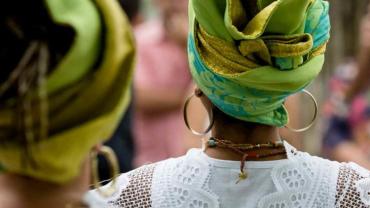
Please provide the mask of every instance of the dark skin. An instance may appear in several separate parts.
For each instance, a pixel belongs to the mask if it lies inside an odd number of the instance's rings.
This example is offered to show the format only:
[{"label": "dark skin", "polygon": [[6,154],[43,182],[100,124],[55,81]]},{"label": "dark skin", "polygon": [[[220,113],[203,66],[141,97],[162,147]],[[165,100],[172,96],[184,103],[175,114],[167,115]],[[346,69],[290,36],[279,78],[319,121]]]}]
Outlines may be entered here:
[{"label": "dark skin", "polygon": [[80,174],[74,179],[66,184],[61,185],[55,184],[16,174],[7,173],[0,175],[0,207],[5,208],[51,208],[49,207],[58,208],[64,208],[85,207],[82,203],[82,199],[85,193],[89,190],[90,180],[90,160],[86,159],[82,165]]},{"label": "dark skin", "polygon": [[[206,96],[197,88],[195,91],[196,96],[200,98],[203,104],[209,113],[211,113],[211,109],[213,109],[214,119],[214,125],[212,129],[212,136],[216,138],[228,140],[234,143],[243,144],[260,144],[278,141],[280,137],[279,134],[279,130],[277,127],[265,125],[254,123],[245,122],[231,117],[225,114],[216,108]],[[208,156],[218,159],[226,160],[241,161],[241,155],[231,150],[218,148],[207,148],[205,152]],[[285,155],[277,155],[279,156],[265,157],[267,158],[253,159],[256,161],[261,161],[276,160],[285,159],[288,157]],[[266,150],[256,150],[256,152],[262,154],[266,153]]]}]

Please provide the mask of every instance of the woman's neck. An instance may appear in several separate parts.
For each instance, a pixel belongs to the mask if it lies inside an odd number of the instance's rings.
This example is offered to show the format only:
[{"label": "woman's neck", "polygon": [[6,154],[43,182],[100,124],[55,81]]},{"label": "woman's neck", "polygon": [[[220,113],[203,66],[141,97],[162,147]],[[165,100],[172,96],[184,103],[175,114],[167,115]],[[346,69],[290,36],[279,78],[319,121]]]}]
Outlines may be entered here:
[{"label": "woman's neck", "polygon": [[[212,136],[218,139],[228,140],[236,144],[263,144],[280,140],[279,132],[277,127],[264,125],[253,124],[249,124],[244,122],[235,122],[231,123],[219,122],[215,121],[214,127],[212,131]],[[241,155],[231,150],[218,148],[207,148],[206,154],[214,158],[226,160],[233,160],[240,161]],[[266,158],[258,159],[261,160],[272,160],[285,159],[287,155],[279,155]]]},{"label": "woman's neck", "polygon": [[80,207],[84,193],[88,190],[90,177],[89,171],[87,163],[82,170],[81,174],[78,177],[67,184],[60,185],[54,184],[15,174],[7,174],[7,173],[0,175],[0,201],[1,207],[16,207],[39,208],[45,208],[54,207],[52,208]]},{"label": "woman's neck", "polygon": [[236,143],[260,144],[265,143],[276,141],[280,139],[278,129],[277,127],[264,125],[256,125],[250,126],[244,122],[229,124],[215,122],[214,127],[212,131],[212,136],[220,139],[224,139]]}]

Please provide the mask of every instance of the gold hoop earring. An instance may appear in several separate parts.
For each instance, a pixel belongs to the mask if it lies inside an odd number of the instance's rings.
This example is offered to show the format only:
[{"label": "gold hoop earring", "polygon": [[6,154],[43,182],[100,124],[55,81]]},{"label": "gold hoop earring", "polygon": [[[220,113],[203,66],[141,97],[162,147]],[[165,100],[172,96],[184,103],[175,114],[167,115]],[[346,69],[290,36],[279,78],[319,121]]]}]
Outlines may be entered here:
[{"label": "gold hoop earring", "polygon": [[192,98],[196,96],[194,93],[193,95],[192,95],[186,99],[183,110],[184,121],[187,128],[195,135],[200,136],[204,136],[210,132],[213,127],[214,123],[213,110],[211,110],[211,112],[209,116],[210,118],[210,124],[204,132],[199,132],[195,130],[190,126],[187,115],[187,109],[189,104],[192,99]]},{"label": "gold hoop earring", "polygon": [[[110,147],[106,146],[102,146],[102,147],[97,150],[98,151],[94,151],[91,153],[92,159],[92,173],[93,185],[96,190],[101,196],[105,197],[109,197],[113,195],[113,194],[117,192],[116,179],[119,173],[119,167],[117,158],[114,152]],[[110,166],[110,171],[112,179],[112,180],[109,186],[103,190],[101,189],[101,185],[99,180],[98,165],[98,157],[97,159],[98,154],[99,154],[105,157],[107,161]]]},{"label": "gold hoop earring", "polygon": [[306,127],[298,129],[293,128],[287,125],[284,127],[291,131],[294,132],[299,133],[304,132],[310,129],[314,124],[318,114],[318,104],[314,96],[310,92],[306,90],[302,90],[302,92],[310,97],[314,104],[314,114],[313,118],[310,123]]}]

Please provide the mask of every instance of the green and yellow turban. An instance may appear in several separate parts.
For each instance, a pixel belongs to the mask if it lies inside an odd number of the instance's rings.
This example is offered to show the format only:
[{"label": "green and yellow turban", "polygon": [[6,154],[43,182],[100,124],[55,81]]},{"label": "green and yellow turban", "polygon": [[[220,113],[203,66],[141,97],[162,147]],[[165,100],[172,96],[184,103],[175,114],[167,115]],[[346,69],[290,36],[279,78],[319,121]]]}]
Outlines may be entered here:
[{"label": "green and yellow turban", "polygon": [[287,112],[283,104],[287,97],[304,89],[321,71],[324,61],[324,54],[330,35],[330,23],[328,11],[329,3],[322,0],[252,0],[248,1],[238,0],[190,0],[189,10],[190,26],[190,32],[188,44],[189,61],[192,75],[198,86],[217,107],[225,113],[231,116],[246,121],[282,127],[288,123],[288,117]]},{"label": "green and yellow turban", "polygon": [[[71,28],[74,33],[72,44],[66,53],[53,69],[48,70],[44,86],[47,99],[47,105],[34,101],[39,95],[40,89],[35,89],[33,93],[27,95],[32,113],[24,117],[24,121],[19,120],[17,109],[18,97],[0,98],[0,166],[7,172],[19,174],[55,183],[66,183],[78,175],[83,161],[94,146],[110,138],[116,127],[129,102],[131,80],[135,54],[133,38],[128,20],[123,13],[118,2],[111,0],[43,0],[52,21],[56,24]],[[39,118],[41,112],[47,108],[46,120]],[[26,145],[18,141],[20,136],[27,137]],[[19,123],[26,127],[24,132],[20,132]]]}]

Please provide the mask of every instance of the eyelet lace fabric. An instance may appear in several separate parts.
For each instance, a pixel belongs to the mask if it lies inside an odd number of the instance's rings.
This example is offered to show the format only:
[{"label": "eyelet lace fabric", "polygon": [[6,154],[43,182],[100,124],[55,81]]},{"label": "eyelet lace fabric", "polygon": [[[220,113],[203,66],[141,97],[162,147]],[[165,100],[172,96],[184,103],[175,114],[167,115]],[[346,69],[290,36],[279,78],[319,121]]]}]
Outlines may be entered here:
[{"label": "eyelet lace fabric", "polygon": [[338,163],[311,156],[309,154],[297,151],[287,143],[288,157],[291,163],[279,167],[275,167],[272,171],[271,175],[278,191],[267,196],[261,199],[258,205],[258,208],[349,208],[370,208],[370,183],[369,172],[361,167],[353,163]]},{"label": "eyelet lace fabric", "polygon": [[306,153],[300,152],[296,150],[288,144],[285,144],[290,162],[272,169],[271,176],[278,191],[262,198],[258,204],[258,208],[333,208],[335,201],[335,196],[337,179],[339,163],[333,162],[316,157],[313,157]]},{"label": "eyelet lace fabric", "polygon": [[[273,188],[270,193],[259,198],[252,198],[257,201],[257,205],[252,205],[248,203],[244,205],[239,205],[233,208],[352,208],[370,208],[370,176],[368,171],[352,163],[342,163],[333,162],[298,151],[286,143],[285,145],[288,155],[288,161],[269,168]],[[210,181],[215,182],[213,173],[217,167],[205,160],[194,158],[197,154],[191,154],[180,158],[163,161],[156,164],[142,167],[125,175],[129,182],[121,191],[119,196],[109,202],[110,207],[145,208],[229,208],[222,205],[220,192],[211,189]],[[240,196],[235,196],[234,200],[249,198],[241,194]],[[222,178],[216,181],[222,182]]]},{"label": "eyelet lace fabric", "polygon": [[129,184],[123,189],[122,189],[118,198],[110,201],[108,203],[110,207],[129,208],[148,208],[152,207],[151,194],[153,174],[156,166],[156,164],[150,164],[152,165],[147,165],[128,173],[127,176],[129,180]]},{"label": "eyelet lace fabric", "polygon": [[370,181],[368,172],[362,168],[352,163],[353,164],[344,164],[340,167],[338,177],[337,189],[335,206],[337,207],[343,208],[347,207],[366,208],[370,207]]},{"label": "eyelet lace fabric", "polygon": [[202,161],[196,160],[192,163],[187,163],[185,158],[178,159],[180,160],[173,159],[163,163],[159,164],[154,174],[152,198],[153,203],[153,207],[158,208],[215,208],[219,207],[218,197],[213,193],[210,190],[208,186],[211,175],[211,166],[205,162],[202,165]]}]

